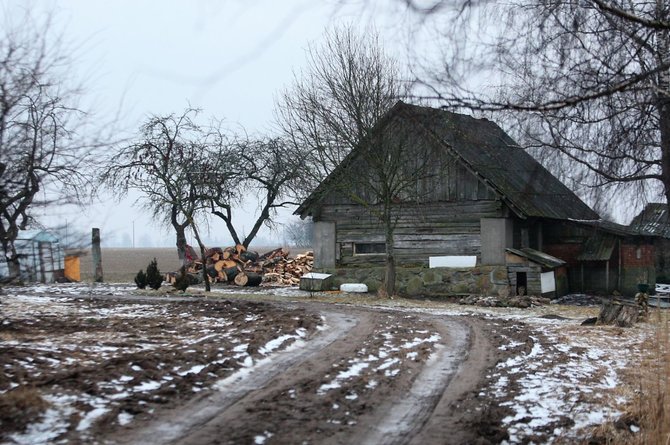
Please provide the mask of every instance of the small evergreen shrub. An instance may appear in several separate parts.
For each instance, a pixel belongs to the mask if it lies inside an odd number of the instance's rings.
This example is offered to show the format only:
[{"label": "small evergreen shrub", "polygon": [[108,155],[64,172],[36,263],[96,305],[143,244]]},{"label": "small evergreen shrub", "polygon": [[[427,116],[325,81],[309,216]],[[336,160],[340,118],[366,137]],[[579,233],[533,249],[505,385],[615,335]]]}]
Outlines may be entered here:
[{"label": "small evergreen shrub", "polygon": [[142,270],[139,270],[139,271],[135,277],[134,281],[139,289],[145,289],[147,285],[147,277],[146,273]]},{"label": "small evergreen shrub", "polygon": [[180,275],[178,276],[177,277],[175,282],[173,285],[176,289],[185,292],[185,291],[191,283],[191,277],[185,272],[185,268],[183,266],[180,271]]},{"label": "small evergreen shrub", "polygon": [[158,269],[156,257],[151,262],[146,269],[146,273],[147,285],[151,288],[155,290],[159,289],[161,286],[163,281],[163,277]]}]

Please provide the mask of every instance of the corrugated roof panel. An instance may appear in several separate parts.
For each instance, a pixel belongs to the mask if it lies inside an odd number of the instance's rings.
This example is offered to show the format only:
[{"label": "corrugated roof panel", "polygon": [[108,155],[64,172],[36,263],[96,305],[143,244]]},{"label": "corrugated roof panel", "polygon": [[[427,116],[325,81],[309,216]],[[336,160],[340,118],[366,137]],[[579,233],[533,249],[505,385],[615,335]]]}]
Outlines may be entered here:
[{"label": "corrugated roof panel", "polygon": [[629,227],[644,234],[648,234],[670,238],[670,225],[668,221],[668,205],[661,203],[649,203],[640,214],[637,215],[631,222]]},{"label": "corrugated roof panel", "polygon": [[596,235],[587,239],[583,247],[582,252],[578,255],[577,260],[582,261],[607,261],[611,259],[612,253],[615,247],[617,239],[613,236],[605,235]]}]

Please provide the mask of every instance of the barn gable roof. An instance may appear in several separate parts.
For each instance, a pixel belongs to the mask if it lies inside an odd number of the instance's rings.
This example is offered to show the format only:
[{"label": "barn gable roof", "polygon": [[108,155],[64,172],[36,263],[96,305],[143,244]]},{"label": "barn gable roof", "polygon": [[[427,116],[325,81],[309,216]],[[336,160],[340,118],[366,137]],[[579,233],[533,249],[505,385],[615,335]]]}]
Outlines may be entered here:
[{"label": "barn gable roof", "polygon": [[[469,170],[495,191],[519,217],[540,217],[558,219],[599,220],[599,216],[582,201],[570,190],[520,147],[496,124],[486,119],[476,119],[470,116],[433,108],[411,105],[399,101],[387,114],[385,119],[392,117],[409,120],[414,128],[418,128],[458,160]],[[307,199],[294,213],[304,216],[311,213],[313,206],[319,202],[328,188],[328,183],[341,169],[345,169],[348,163],[346,159]],[[350,155],[355,155],[355,149]]]}]

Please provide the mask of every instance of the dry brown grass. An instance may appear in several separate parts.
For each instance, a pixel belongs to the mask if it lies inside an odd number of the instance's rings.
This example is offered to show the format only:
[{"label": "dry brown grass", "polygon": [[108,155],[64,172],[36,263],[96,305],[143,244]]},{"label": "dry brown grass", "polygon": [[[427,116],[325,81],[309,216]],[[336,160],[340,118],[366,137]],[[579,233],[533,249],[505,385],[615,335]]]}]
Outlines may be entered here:
[{"label": "dry brown grass", "polygon": [[642,429],[638,444],[670,444],[670,315],[667,310],[655,310],[650,315],[650,321],[654,327],[654,334],[648,343],[645,360],[641,363],[640,372],[641,373],[639,398],[638,402],[639,418]]},{"label": "dry brown grass", "polygon": [[[144,270],[153,258],[157,259],[158,267],[163,274],[172,271],[178,271],[181,265],[178,259],[175,246],[166,248],[102,248],[103,277],[105,282],[112,283],[133,283],[134,277],[140,269]],[[82,282],[93,282],[93,270],[92,257],[89,250],[87,254],[80,258]],[[254,246],[253,250],[263,253],[271,250],[279,246]],[[309,249],[299,248],[289,248],[292,256],[298,253],[304,252]]]},{"label": "dry brown grass", "polygon": [[[118,283],[132,283],[135,276],[140,269],[144,270],[154,257],[157,259],[158,265],[161,272],[165,272],[178,270],[180,265],[175,248],[103,248],[101,253],[102,255],[103,277],[105,282]],[[81,257],[81,281],[90,283],[93,279],[93,270],[92,257],[89,251],[88,255]]]},{"label": "dry brown grass", "polygon": [[[631,352],[634,356],[630,367],[624,375],[625,385],[617,389],[620,396],[630,401],[623,407],[625,414],[613,424],[603,425],[601,431],[594,431],[594,437],[606,438],[605,443],[632,445],[670,445],[670,312],[666,310],[655,310],[650,313],[645,327],[651,331],[640,351],[621,351],[622,355]],[[639,433],[631,434],[631,428],[639,427]]]},{"label": "dry brown grass", "polygon": [[21,386],[0,395],[0,426],[7,429],[23,431],[28,423],[41,416],[48,406],[48,402],[43,399],[38,390],[32,387]]}]

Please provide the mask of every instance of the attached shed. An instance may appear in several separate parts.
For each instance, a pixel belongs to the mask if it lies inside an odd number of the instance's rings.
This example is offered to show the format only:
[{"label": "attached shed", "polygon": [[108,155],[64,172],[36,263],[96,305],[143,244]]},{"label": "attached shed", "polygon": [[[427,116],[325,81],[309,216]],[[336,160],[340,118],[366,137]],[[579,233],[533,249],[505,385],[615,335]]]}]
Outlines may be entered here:
[{"label": "attached shed", "polygon": [[578,292],[611,294],[615,290],[626,295],[634,295],[637,291],[637,283],[655,284],[656,276],[654,264],[654,246],[653,237],[619,224],[605,221],[564,221],[553,225],[546,235],[544,251],[566,261],[569,271],[570,291]]},{"label": "attached shed", "polygon": [[24,281],[33,282],[52,283],[63,276],[64,264],[64,253],[59,243],[59,239],[53,234],[47,231],[41,230],[29,230],[20,232],[15,244],[19,257],[21,272],[21,277]]},{"label": "attached shed", "polygon": [[528,248],[517,249],[506,248],[506,262],[510,286],[516,295],[540,295],[551,298],[565,295],[568,291],[566,262],[562,260],[542,252]]}]

